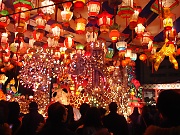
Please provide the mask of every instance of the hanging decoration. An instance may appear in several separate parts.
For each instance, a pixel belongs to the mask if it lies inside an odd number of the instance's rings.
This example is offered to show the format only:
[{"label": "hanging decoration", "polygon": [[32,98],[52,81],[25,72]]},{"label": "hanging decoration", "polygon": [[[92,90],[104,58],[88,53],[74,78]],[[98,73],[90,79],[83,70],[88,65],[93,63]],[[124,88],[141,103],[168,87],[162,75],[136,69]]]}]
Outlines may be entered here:
[{"label": "hanging decoration", "polygon": [[70,11],[72,4],[71,2],[66,2],[62,4],[64,9],[65,10],[61,11],[61,16],[64,23],[62,24],[65,26],[69,26],[69,22],[72,18],[73,14],[74,13]]},{"label": "hanging decoration", "polygon": [[76,33],[79,34],[84,34],[85,30],[85,28],[87,21],[86,19],[80,16],[80,17],[76,19]]},{"label": "hanging decoration", "polygon": [[98,20],[98,24],[100,27],[100,31],[103,33],[105,33],[109,32],[109,29],[112,24],[112,19],[113,15],[110,14],[106,11],[104,11],[96,17],[100,18]]},{"label": "hanging decoration", "polygon": [[75,0],[74,3],[74,7],[75,9],[79,9],[84,8],[85,2],[85,0]]},{"label": "hanging decoration", "polygon": [[110,31],[109,36],[111,38],[112,42],[116,42],[120,36],[120,31],[119,33],[120,26],[116,23],[114,24],[110,27]]},{"label": "hanging decoration", "polygon": [[99,0],[89,0],[87,4],[88,12],[88,16],[92,16],[96,17],[99,13],[100,9],[100,4],[101,4]]}]

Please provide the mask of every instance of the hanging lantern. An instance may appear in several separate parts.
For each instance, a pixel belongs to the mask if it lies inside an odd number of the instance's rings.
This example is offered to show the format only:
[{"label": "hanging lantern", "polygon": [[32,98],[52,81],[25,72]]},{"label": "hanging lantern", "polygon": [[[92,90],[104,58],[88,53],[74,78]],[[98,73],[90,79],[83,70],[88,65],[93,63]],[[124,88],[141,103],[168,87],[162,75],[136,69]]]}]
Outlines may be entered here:
[{"label": "hanging lantern", "polygon": [[137,59],[137,54],[135,53],[131,53],[131,55],[130,59],[134,61]]},{"label": "hanging lantern", "polygon": [[123,0],[122,4],[119,8],[117,14],[123,18],[130,18],[134,12],[133,5],[133,0]]},{"label": "hanging lantern", "polygon": [[111,31],[110,30],[109,37],[111,38],[112,42],[116,42],[118,39],[120,35],[119,29],[119,25],[116,23],[110,27]]},{"label": "hanging lantern", "polygon": [[23,0],[20,1],[18,0],[13,3],[15,11],[15,13],[16,13],[18,14],[14,14],[14,18],[17,22],[19,18],[25,20],[25,21],[29,20],[30,15],[30,11],[27,10],[31,10],[33,8],[33,4],[29,1]]},{"label": "hanging lantern", "polygon": [[59,24],[56,23],[51,26],[51,27],[53,35],[55,39],[59,39],[62,32],[62,26]]},{"label": "hanging lantern", "polygon": [[44,36],[44,32],[45,33],[43,29],[36,29],[38,30],[34,30],[33,33],[33,38],[37,41],[41,41]]},{"label": "hanging lantern", "polygon": [[67,48],[72,48],[73,45],[74,47],[74,41],[71,35],[69,35],[65,38],[64,42],[64,46]]},{"label": "hanging lantern", "polygon": [[7,27],[7,26],[10,22],[10,20],[8,16],[9,12],[7,10],[3,10],[1,11],[0,12],[0,17],[1,15],[0,20],[0,29]]},{"label": "hanging lantern", "polygon": [[139,57],[139,58],[141,61],[145,61],[147,58],[148,57],[144,54],[141,54]]},{"label": "hanging lantern", "polygon": [[41,2],[41,6],[45,8],[41,8],[42,12],[44,13],[44,17],[46,20],[47,21],[51,18],[50,15],[54,13],[55,7],[54,2],[50,0],[43,0],[45,1]]},{"label": "hanging lantern", "polygon": [[142,45],[148,45],[150,41],[154,40],[153,39],[153,37],[150,32],[144,32],[142,36]]},{"label": "hanging lantern", "polygon": [[89,23],[86,25],[86,39],[88,43],[91,42],[95,42],[97,40],[99,28],[98,29],[97,25],[93,25]]},{"label": "hanging lantern", "polygon": [[66,2],[62,4],[64,9],[64,11],[61,11],[62,20],[64,21],[63,25],[65,26],[69,26],[69,22],[71,19],[73,15],[73,12],[70,11],[70,9],[72,5],[72,3],[70,2]]},{"label": "hanging lantern", "polygon": [[164,31],[164,38],[169,40],[170,41],[176,41],[177,34],[175,29],[171,28],[173,29]]},{"label": "hanging lantern", "polygon": [[143,23],[138,23],[136,27],[135,26],[135,31],[137,35],[137,38],[141,37],[144,32],[145,28],[142,24]]},{"label": "hanging lantern", "polygon": [[45,29],[46,23],[47,21],[40,15],[35,18],[35,19],[37,26],[36,25],[37,29]]},{"label": "hanging lantern", "polygon": [[2,33],[1,36],[1,47],[3,42],[4,43],[6,44],[8,40],[8,33],[6,32],[4,33]]},{"label": "hanging lantern", "polygon": [[106,33],[109,32],[109,28],[112,24],[112,19],[113,15],[110,14],[106,11],[104,11],[96,17],[100,18],[98,20],[98,25],[100,26],[100,30],[102,33]]},{"label": "hanging lantern", "polygon": [[132,29],[133,30],[137,25],[139,15],[139,11],[137,10],[136,9],[130,19],[129,25],[130,29]]},{"label": "hanging lantern", "polygon": [[165,30],[171,30],[173,26],[173,22],[172,18],[168,17],[164,19],[163,22],[163,26]]},{"label": "hanging lantern", "polygon": [[107,52],[105,57],[108,58],[112,59],[111,58],[113,57],[114,53],[114,49],[112,48],[108,48]]},{"label": "hanging lantern", "polygon": [[56,58],[54,59],[59,60],[61,56],[60,49],[59,48],[55,48],[54,50],[53,48],[53,58]]},{"label": "hanging lantern", "polygon": [[77,18],[76,21],[76,33],[79,34],[84,34],[85,30],[85,28],[87,21],[85,18],[79,17],[81,18]]},{"label": "hanging lantern", "polygon": [[125,55],[126,58],[130,58],[132,55],[132,50],[131,49],[127,49]]},{"label": "hanging lantern", "polygon": [[76,53],[78,54],[82,54],[84,50],[84,45],[80,44],[77,44],[76,47]]},{"label": "hanging lantern", "polygon": [[99,0],[92,0],[88,1],[87,5],[88,11],[88,15],[91,16],[95,16],[95,17],[99,14],[100,8],[100,4]]},{"label": "hanging lantern", "polygon": [[116,43],[116,48],[120,51],[122,51],[126,49],[127,47],[127,42],[123,41],[120,41]]},{"label": "hanging lantern", "polygon": [[75,10],[77,8],[84,8],[85,0],[75,0],[74,2],[74,6]]}]

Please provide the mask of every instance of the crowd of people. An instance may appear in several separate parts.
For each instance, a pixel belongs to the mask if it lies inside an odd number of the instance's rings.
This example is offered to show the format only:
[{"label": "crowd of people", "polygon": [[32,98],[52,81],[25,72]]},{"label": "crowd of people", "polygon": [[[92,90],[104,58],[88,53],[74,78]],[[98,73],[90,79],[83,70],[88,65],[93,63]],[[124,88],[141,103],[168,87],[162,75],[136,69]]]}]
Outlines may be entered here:
[{"label": "crowd of people", "polygon": [[111,102],[108,107],[110,108],[107,110],[103,108],[92,107],[88,104],[84,103],[80,106],[79,110],[81,114],[81,118],[75,122],[74,115],[72,106],[68,105],[63,105],[58,102],[53,103],[48,107],[47,118],[45,118],[40,114],[38,112],[38,106],[36,102],[31,102],[29,105],[29,113],[20,116],[20,105],[16,102],[9,102],[2,100],[0,102],[0,135],[180,135],[180,94],[172,90],[163,90],[159,95],[156,106],[145,106],[141,108],[134,107],[133,113],[126,119],[123,115],[117,113],[118,107],[119,107],[116,102]]}]

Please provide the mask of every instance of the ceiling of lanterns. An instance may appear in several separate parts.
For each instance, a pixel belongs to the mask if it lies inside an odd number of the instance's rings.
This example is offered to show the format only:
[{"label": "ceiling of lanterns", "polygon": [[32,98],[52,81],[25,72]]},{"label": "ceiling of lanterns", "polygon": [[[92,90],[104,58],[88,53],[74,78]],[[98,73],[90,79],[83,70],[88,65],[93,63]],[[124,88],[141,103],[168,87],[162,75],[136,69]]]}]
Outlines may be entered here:
[{"label": "ceiling of lanterns", "polygon": [[[134,4],[142,8],[142,10],[139,15],[139,17],[144,18],[145,18],[144,26],[146,27],[146,31],[149,31],[152,35],[154,37],[158,35],[163,29],[162,23],[162,19],[159,18],[157,14],[150,9],[151,6],[154,2],[154,0],[134,0]],[[86,44],[86,35],[84,34],[76,34],[75,31],[76,24],[75,22],[75,18],[77,18],[81,16],[87,19],[88,17],[87,6],[85,5],[83,9],[79,10],[71,8],[73,12],[73,18],[69,21],[70,26],[68,27],[63,27],[64,31],[64,35],[60,38],[60,43],[63,43],[65,35],[68,34],[72,34],[74,39],[76,43]],[[130,29],[128,25],[129,23],[129,17],[127,20],[123,18],[116,14],[115,16],[116,20],[116,23],[121,26],[120,27],[121,36],[124,36],[125,41],[132,45],[130,47],[134,46],[137,47],[141,47],[141,39],[139,39],[135,38],[135,34]],[[32,33],[34,29],[34,26],[36,26],[36,23],[34,19],[37,15],[37,10],[32,10],[30,19],[27,23],[29,24],[27,30],[24,34],[25,38],[25,42],[28,43],[30,37],[31,39],[32,37]],[[179,18],[180,14],[178,11],[180,5],[177,4],[178,0],[162,0],[162,5],[167,6],[172,6],[174,3],[178,5],[174,6],[173,7],[171,11],[174,16],[173,17],[173,21],[175,21],[175,19]],[[111,14],[113,14],[114,10],[113,8],[109,7],[107,3],[108,3],[107,0],[101,0],[102,4],[101,5],[101,11],[104,10],[108,11]],[[10,14],[14,14],[13,1],[15,0],[7,0],[5,1],[4,2],[6,7]],[[46,25],[45,29],[46,31],[46,35],[51,32],[51,27],[50,27],[55,21],[54,22],[55,16],[55,14],[52,14],[50,19]],[[103,38],[106,40],[106,44],[107,46],[111,46],[112,44],[111,40],[109,37],[109,33],[99,33],[98,37]],[[13,41],[14,34],[12,33],[15,32],[14,23],[13,19],[11,17],[11,23],[10,23],[7,28],[9,32],[10,30],[12,37],[11,35],[10,41],[14,42]],[[61,11],[62,9],[60,4],[57,13],[57,21],[61,23],[62,22]],[[42,42],[46,43],[47,39],[47,36],[44,36]],[[35,6],[37,2],[37,1],[33,0],[32,2]],[[43,2],[41,1],[43,0],[39,0],[39,3]],[[154,38],[158,40],[158,37]]]}]

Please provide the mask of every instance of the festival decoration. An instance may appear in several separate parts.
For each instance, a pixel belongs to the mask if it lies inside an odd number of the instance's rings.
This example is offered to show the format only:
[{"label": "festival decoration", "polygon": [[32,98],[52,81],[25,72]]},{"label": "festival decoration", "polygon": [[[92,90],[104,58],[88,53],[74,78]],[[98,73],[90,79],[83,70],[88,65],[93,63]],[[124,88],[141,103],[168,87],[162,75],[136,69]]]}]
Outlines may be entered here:
[{"label": "festival decoration", "polygon": [[75,0],[74,3],[74,8],[76,9],[80,8],[84,8],[85,0]]},{"label": "festival decoration", "polygon": [[97,25],[95,25],[88,23],[86,26],[86,39],[88,43],[91,42],[95,42],[97,40],[99,28],[98,29]]},{"label": "festival decoration", "polygon": [[169,61],[173,64],[175,69],[178,69],[178,63],[174,56],[175,52],[175,46],[173,42],[169,41],[168,42],[166,38],[165,44],[162,46],[162,47],[158,52],[154,54],[154,61],[155,59],[154,67],[156,71],[158,70],[160,63],[164,60],[165,56],[168,56],[169,57]]},{"label": "festival decoration", "polygon": [[51,17],[50,15],[54,13],[55,7],[54,2],[50,0],[43,0],[45,1],[41,2],[41,6],[45,8],[43,8],[41,9],[44,15],[43,17],[46,19],[47,22]]},{"label": "festival decoration", "polygon": [[85,32],[85,28],[87,21],[84,17],[83,19],[80,15],[80,18],[77,18],[76,21],[76,33],[79,34],[83,34]]},{"label": "festival decoration", "polygon": [[5,74],[0,74],[0,84],[3,84],[7,81],[8,77],[7,78]]},{"label": "festival decoration", "polygon": [[119,24],[114,23],[116,24],[114,24],[110,27],[111,31],[110,30],[109,37],[111,38],[112,42],[116,42],[120,36],[119,28],[121,27],[117,25]]},{"label": "festival decoration", "polygon": [[69,22],[71,19],[73,15],[73,12],[70,11],[70,9],[72,5],[72,3],[70,2],[66,2],[62,4],[64,9],[65,10],[61,11],[62,20],[64,21],[63,25],[65,26],[69,26]]},{"label": "festival decoration", "polygon": [[109,32],[109,29],[112,24],[112,19],[113,15],[110,14],[106,11],[104,11],[96,17],[100,18],[98,20],[98,24],[100,27],[100,31],[103,33],[105,33]]},{"label": "festival decoration", "polygon": [[100,4],[101,4],[99,0],[89,0],[87,4],[88,11],[88,15],[91,16],[95,16],[95,17],[99,14],[100,8]]},{"label": "festival decoration", "polygon": [[116,43],[116,48],[120,51],[122,51],[126,49],[127,47],[127,42],[123,41],[120,41]]}]

